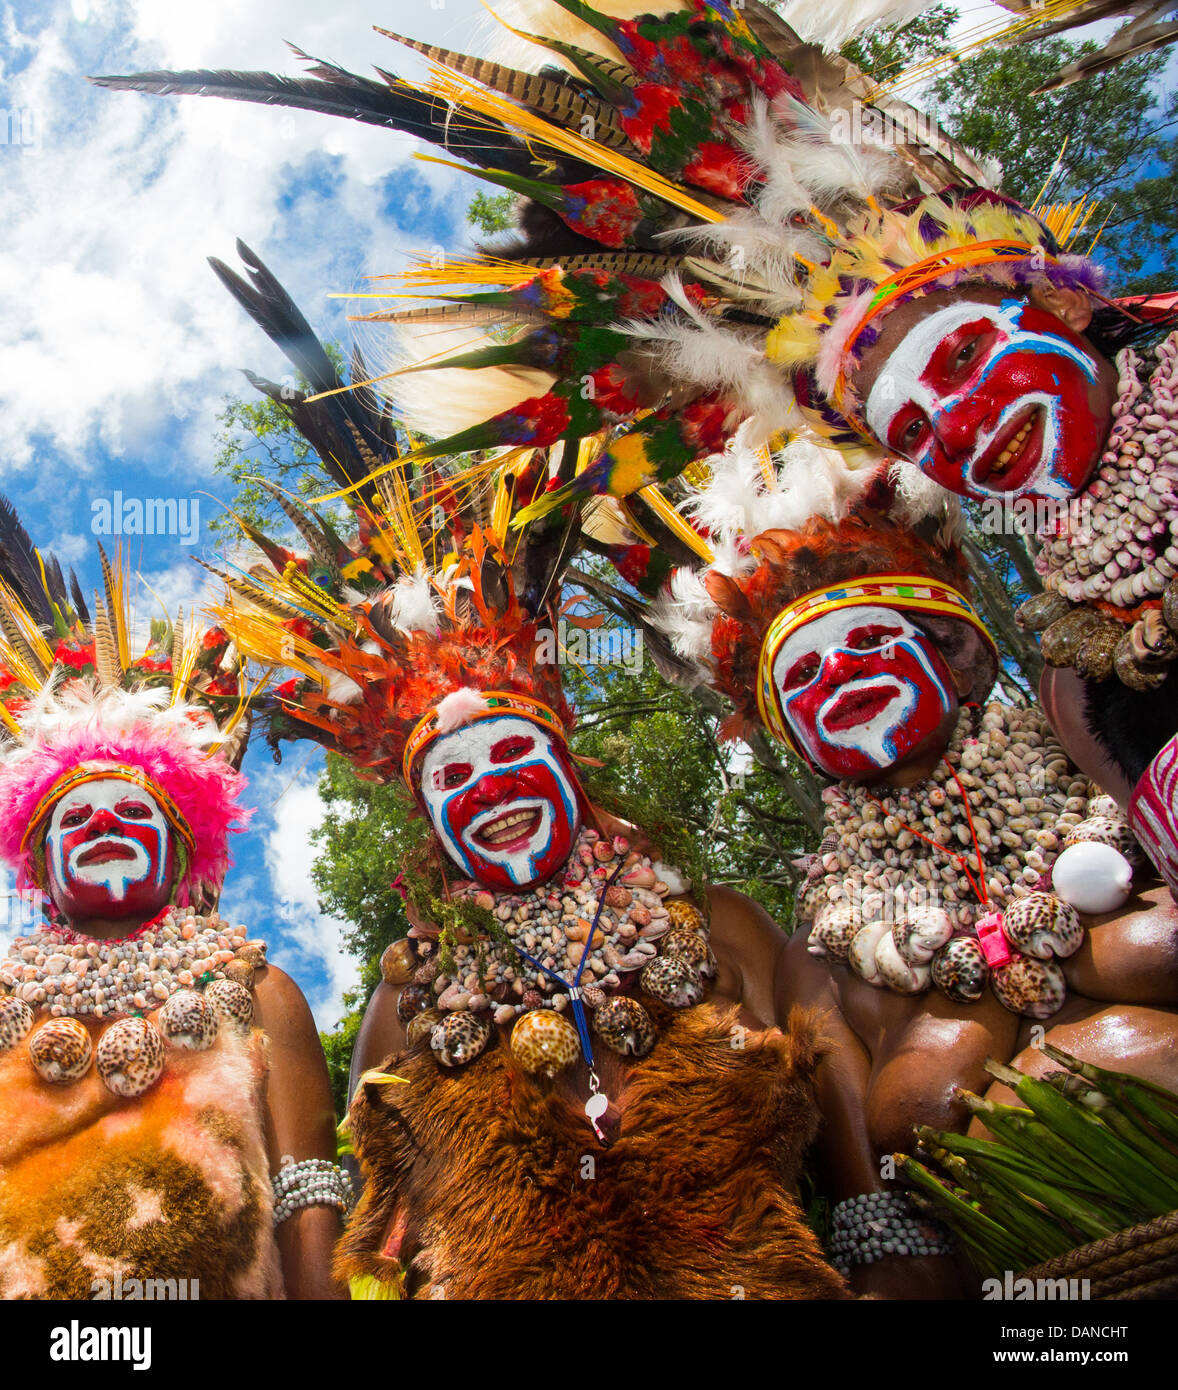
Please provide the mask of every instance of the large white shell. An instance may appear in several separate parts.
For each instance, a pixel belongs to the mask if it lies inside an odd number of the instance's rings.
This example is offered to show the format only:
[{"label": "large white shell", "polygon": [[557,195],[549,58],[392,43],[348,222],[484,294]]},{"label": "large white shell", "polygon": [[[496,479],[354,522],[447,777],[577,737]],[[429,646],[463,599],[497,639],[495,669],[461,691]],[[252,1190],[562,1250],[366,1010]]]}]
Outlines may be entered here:
[{"label": "large white shell", "polygon": [[1096,914],[1114,911],[1128,899],[1132,885],[1132,868],[1124,856],[1110,846],[1096,842],[1077,843],[1063,851],[1055,862],[1052,873],[1054,891],[1081,913]]},{"label": "large white shell", "polygon": [[848,956],[848,961],[853,971],[868,983],[881,988],[885,985],[875,960],[875,951],[881,938],[890,931],[889,924],[885,921],[878,921],[861,928],[854,938]]},{"label": "large white shell", "polygon": [[953,934],[953,925],[946,913],[940,908],[928,908],[918,912],[913,912],[909,920],[896,923],[892,930],[893,941],[902,959],[912,966],[923,966],[929,964],[937,951],[950,940]]},{"label": "large white shell", "polygon": [[931,967],[927,965],[913,966],[904,961],[896,947],[890,930],[882,935],[876,947],[875,956],[876,965],[885,984],[900,994],[920,994],[931,986]]}]

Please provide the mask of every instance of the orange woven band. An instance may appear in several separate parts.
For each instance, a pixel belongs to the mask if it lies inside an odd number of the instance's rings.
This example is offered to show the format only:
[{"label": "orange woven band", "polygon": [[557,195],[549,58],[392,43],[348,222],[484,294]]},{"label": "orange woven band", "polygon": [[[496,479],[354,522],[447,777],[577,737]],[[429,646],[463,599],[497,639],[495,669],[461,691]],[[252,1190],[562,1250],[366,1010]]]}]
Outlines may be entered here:
[{"label": "orange woven band", "polygon": [[77,787],[93,781],[111,779],[122,780],[142,788],[156,800],[165,817],[187,847],[190,853],[195,850],[195,840],[188,822],[165,790],[141,769],[125,765],[112,765],[96,767],[76,767],[61,775],[40,799],[22,836],[20,848],[24,851],[55,804],[65,795]]},{"label": "orange woven band", "polygon": [[[567,732],[560,718],[549,706],[534,698],[514,692],[500,691],[481,692],[486,703],[485,707],[465,722],[472,723],[495,717],[514,715],[524,718],[557,735],[563,742],[567,741]],[[413,729],[407,741],[403,758],[403,778],[410,791],[414,790],[413,763],[439,735],[437,707],[428,711]]]},{"label": "orange woven band", "polygon": [[[971,243],[934,254],[897,271],[879,283],[866,310],[844,344],[834,391],[834,403],[841,412],[846,395],[847,372],[855,345],[867,325],[901,298],[951,273],[964,268],[1039,258],[1044,266],[1057,263],[1056,258],[1045,251],[1042,246],[1019,240],[999,239]],[[868,433],[860,422],[847,416],[861,433]]]}]

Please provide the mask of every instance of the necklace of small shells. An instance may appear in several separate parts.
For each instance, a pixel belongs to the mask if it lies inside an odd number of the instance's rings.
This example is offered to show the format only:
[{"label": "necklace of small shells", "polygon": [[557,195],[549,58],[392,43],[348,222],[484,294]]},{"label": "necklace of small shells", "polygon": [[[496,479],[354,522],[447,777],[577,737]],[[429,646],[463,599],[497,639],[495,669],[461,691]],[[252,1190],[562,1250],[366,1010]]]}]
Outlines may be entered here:
[{"label": "necklace of small shells", "polygon": [[[453,949],[453,970],[443,974],[437,953],[437,930],[418,927],[386,949],[381,962],[384,981],[402,987],[397,1007],[411,1046],[427,1036],[436,1062],[449,1069],[474,1061],[488,1046],[494,1024],[512,1025],[510,1044],[513,1057],[528,1072],[552,1077],[584,1056],[592,1069],[589,1017],[600,1041],[620,1055],[645,1056],[656,1043],[656,1028],[646,1008],[628,993],[636,982],[642,993],[676,1009],[699,1003],[715,967],[703,914],[689,903],[663,901],[672,890],[649,857],[633,850],[625,836],[608,836],[587,825],[581,832],[561,877],[520,894],[492,893],[473,884],[455,893],[493,912],[511,942],[460,940]],[[595,1127],[607,1104],[592,1073],[586,1113]],[[571,1003],[576,1027],[563,1018]]]},{"label": "necklace of small shells", "polygon": [[[202,1052],[215,1042],[222,1021],[248,1028],[253,1012],[251,988],[255,969],[265,964],[265,946],[214,913],[202,917],[194,909],[171,907],[125,938],[93,939],[64,926],[41,927],[15,941],[0,965],[0,1053],[26,1042],[31,1064],[44,1082],[60,1086],[81,1080],[93,1062],[104,1085],[118,1097],[136,1097],[152,1087],[164,1071],[166,1047]],[[82,1019],[97,1025],[112,1019],[93,1046],[91,1030]],[[156,1024],[144,1015],[159,1009]]]},{"label": "necklace of small shells", "polygon": [[[799,915],[814,918],[808,945],[811,953],[848,963],[864,978],[902,993],[919,993],[934,983],[959,1003],[977,999],[987,978],[1006,1007],[1041,1018],[1062,1005],[1066,985],[1052,957],[1077,950],[1084,934],[1074,910],[1049,891],[1051,861],[1073,838],[1095,837],[1084,829],[1088,784],[1071,767],[1041,709],[994,703],[981,712],[963,709],[941,764],[925,783],[879,796],[862,784],[844,782],[825,790],[827,836],[820,854],[821,876],[806,889]],[[988,953],[979,941],[992,916],[1000,922],[1006,949]]]},{"label": "necklace of small shells", "polygon": [[[1178,336],[1175,332],[1156,348],[1157,364],[1147,382],[1142,380],[1145,359],[1128,347],[1117,354],[1118,398],[1113,408],[1114,422],[1096,475],[1070,509],[1054,509],[1042,519],[1035,533],[1043,545],[1034,562],[1048,590],[1073,604],[1102,605],[1130,612],[1162,596],[1178,575]],[[1096,666],[1081,673],[1101,680],[1112,673],[1115,642],[1126,630],[1110,624],[1097,636],[1095,614],[1089,610],[1085,632],[1062,626],[1055,635],[1059,653],[1051,654],[1052,634],[1044,633],[1044,653],[1052,664],[1071,665],[1079,638],[1091,638],[1080,665]],[[1155,615],[1144,636],[1147,655],[1163,661],[1178,655],[1178,644]],[[1039,629],[1070,615],[1045,598],[1037,605],[1043,615],[1027,624]],[[1143,689],[1122,667],[1131,660],[1131,648],[1124,646],[1116,668],[1122,679]]]}]

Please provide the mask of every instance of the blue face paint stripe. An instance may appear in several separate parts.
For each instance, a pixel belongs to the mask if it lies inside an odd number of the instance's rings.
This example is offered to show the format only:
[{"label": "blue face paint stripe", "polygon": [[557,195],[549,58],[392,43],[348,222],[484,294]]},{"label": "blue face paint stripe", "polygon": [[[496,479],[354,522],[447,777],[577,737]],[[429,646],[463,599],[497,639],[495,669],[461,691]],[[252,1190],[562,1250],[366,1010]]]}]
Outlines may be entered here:
[{"label": "blue face paint stripe", "polygon": [[[951,705],[948,689],[927,655],[912,638],[905,636],[888,640],[876,647],[855,650],[842,646],[831,649],[824,653],[818,669],[809,682],[782,699],[782,707],[796,738],[805,746],[810,742],[796,718],[791,716],[791,706],[820,680],[827,662],[835,655],[859,656],[902,648],[912,654],[939,695],[943,713],[947,713]],[[919,701],[919,690],[909,678],[893,673],[889,678],[908,688],[911,693],[911,699],[907,706],[898,713],[891,728],[896,730]],[[896,741],[885,734],[882,742],[889,759],[896,757]],[[867,756],[871,756],[861,744],[851,743],[839,747],[849,747]],[[811,748],[812,753],[822,751]]]}]

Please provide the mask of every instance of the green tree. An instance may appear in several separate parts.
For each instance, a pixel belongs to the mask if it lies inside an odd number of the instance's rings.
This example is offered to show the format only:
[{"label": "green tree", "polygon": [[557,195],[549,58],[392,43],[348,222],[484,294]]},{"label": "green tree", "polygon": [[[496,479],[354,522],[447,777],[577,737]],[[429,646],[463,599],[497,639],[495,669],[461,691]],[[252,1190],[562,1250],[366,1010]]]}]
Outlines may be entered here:
[{"label": "green tree", "polygon": [[1099,46],[1053,38],[1014,47],[991,47],[949,69],[931,85],[930,104],[949,133],[971,149],[999,160],[1003,168],[1002,190],[1025,204],[1034,201],[1054,169],[1047,199],[1058,202],[1085,196],[1100,203],[1094,221],[1074,249],[1086,250],[1099,225],[1102,254],[1116,265],[1116,292],[1146,292],[1173,288],[1178,278],[1178,200],[1174,193],[1178,164],[1178,139],[1172,131],[1178,118],[1178,94],[1159,83],[1169,56],[1162,51],[1127,61],[1095,77],[1051,93],[1036,95],[1036,89],[1064,64]]}]

